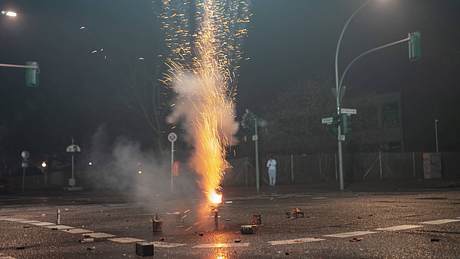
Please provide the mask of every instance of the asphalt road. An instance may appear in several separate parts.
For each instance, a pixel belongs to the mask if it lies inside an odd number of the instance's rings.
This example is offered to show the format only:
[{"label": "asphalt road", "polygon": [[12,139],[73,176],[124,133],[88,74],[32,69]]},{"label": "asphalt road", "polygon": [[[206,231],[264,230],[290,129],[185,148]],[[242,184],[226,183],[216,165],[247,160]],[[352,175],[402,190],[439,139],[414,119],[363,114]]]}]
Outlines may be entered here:
[{"label": "asphalt road", "polygon": [[[108,193],[80,193],[46,196],[0,196],[0,258],[138,258],[135,253],[135,242],[140,240],[155,241],[155,258],[453,258],[460,258],[460,189],[439,191],[415,191],[399,193],[340,193],[328,192],[251,195],[226,195],[226,201],[219,210],[219,229],[214,231],[214,218],[211,213],[202,219],[196,209],[199,201],[193,198],[183,199],[165,199],[158,197],[149,201],[135,201]],[[241,225],[250,223],[253,214],[261,214],[262,224],[253,235],[242,235],[239,230]],[[151,219],[156,213],[163,222],[163,233],[153,234]],[[297,207],[305,214],[303,218],[288,217],[286,212],[290,212]],[[83,235],[104,236],[92,242],[82,243]],[[60,211],[61,224],[56,226],[58,207]]]}]

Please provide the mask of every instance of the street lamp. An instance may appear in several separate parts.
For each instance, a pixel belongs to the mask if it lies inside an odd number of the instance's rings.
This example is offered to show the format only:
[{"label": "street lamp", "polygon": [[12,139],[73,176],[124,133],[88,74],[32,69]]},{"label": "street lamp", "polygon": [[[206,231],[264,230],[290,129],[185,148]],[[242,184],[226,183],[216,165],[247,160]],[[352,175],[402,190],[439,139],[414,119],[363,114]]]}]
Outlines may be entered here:
[{"label": "street lamp", "polygon": [[[343,27],[337,43],[336,49],[335,60],[335,73],[336,89],[335,93],[336,97],[336,104],[337,114],[340,118],[341,110],[341,85],[339,84],[339,80],[338,60],[341,44],[344,34],[350,23],[357,14],[365,7],[369,4],[371,0],[366,0],[359,8],[355,10],[345,23]],[[338,152],[339,172],[340,190],[344,190],[343,167],[342,144],[343,139],[340,124],[338,124],[337,129]]]},{"label": "street lamp", "polygon": [[1,11],[1,15],[3,15],[9,17],[17,17],[17,13],[15,11],[7,10],[3,10]]}]

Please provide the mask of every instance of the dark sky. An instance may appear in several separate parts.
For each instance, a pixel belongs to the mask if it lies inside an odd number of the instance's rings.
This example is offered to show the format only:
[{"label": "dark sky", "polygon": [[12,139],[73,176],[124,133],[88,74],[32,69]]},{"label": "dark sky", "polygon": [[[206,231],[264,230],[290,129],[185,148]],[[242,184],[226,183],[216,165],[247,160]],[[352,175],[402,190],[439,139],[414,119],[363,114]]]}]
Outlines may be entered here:
[{"label": "dark sky", "polygon": [[[53,0],[0,0],[0,9],[16,9],[20,16],[13,20],[0,16],[0,63],[23,63],[28,60],[37,60],[41,65],[40,88],[34,89],[24,87],[22,70],[0,69],[0,123],[8,128],[6,149],[14,150],[24,147],[47,152],[68,143],[71,135],[86,143],[100,125],[106,125],[113,136],[126,135],[141,139],[149,138],[149,132],[141,116],[131,116],[126,94],[128,72],[134,69],[148,76],[152,73],[159,44],[159,31],[151,0],[77,0],[73,1]],[[408,61],[406,45],[397,46],[368,57],[355,65],[345,83],[350,90],[349,94],[370,92],[403,91],[409,107],[423,102],[423,107],[416,107],[408,114],[410,125],[430,128],[432,116],[444,116],[444,121],[458,121],[456,103],[460,93],[454,78],[460,67],[460,2],[455,0],[385,0],[376,0],[356,17],[345,36],[341,59],[346,61],[369,48],[406,37],[408,32],[421,31],[423,39],[423,59],[415,64]],[[238,90],[238,111],[248,107],[257,111],[270,104],[271,98],[297,82],[309,79],[322,80],[332,79],[335,44],[344,21],[362,1],[356,0],[252,0],[253,16],[244,50],[250,60],[242,62]],[[91,54],[90,51],[104,49],[103,54]],[[457,129],[455,125],[448,133],[456,135]],[[142,62],[137,57],[145,57]]]}]

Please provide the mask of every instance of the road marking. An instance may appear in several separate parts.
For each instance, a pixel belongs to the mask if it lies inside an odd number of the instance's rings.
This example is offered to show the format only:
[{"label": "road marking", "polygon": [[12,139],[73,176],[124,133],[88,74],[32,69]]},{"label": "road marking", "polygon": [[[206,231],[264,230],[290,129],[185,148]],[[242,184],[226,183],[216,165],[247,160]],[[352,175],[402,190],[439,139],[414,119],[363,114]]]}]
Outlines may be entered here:
[{"label": "road marking", "polygon": [[314,197],[311,199],[316,200],[328,199],[326,198],[328,197]]},{"label": "road marking", "polygon": [[17,259],[15,257],[9,256],[1,256],[0,254],[0,259]]},{"label": "road marking", "polygon": [[248,247],[249,245],[249,243],[217,243],[215,244],[202,244],[194,246],[193,248],[223,248],[240,247]]},{"label": "road marking", "polygon": [[454,222],[459,222],[460,220],[460,219],[441,219],[439,220],[434,220],[430,221],[420,222],[420,224],[437,225],[449,223]]},{"label": "road marking", "polygon": [[63,225],[50,225],[48,226],[43,226],[46,228],[57,230],[73,229],[74,227]]},{"label": "road marking", "polygon": [[111,234],[99,232],[94,232],[96,233],[92,233],[82,234],[86,237],[97,238],[95,239],[100,238],[109,238],[114,237],[116,236]]},{"label": "road marking", "polygon": [[152,242],[151,243],[155,246],[153,247],[166,248],[173,248],[183,246],[187,245],[186,244],[176,243],[171,243],[156,241]]},{"label": "road marking", "polygon": [[62,231],[65,232],[73,234],[81,234],[90,233],[94,232],[92,230],[88,230],[79,228],[74,228],[70,229],[66,229]]},{"label": "road marking", "polygon": [[281,240],[272,241],[268,241],[269,244],[274,246],[275,245],[283,245],[298,244],[312,242],[316,242],[325,240],[326,239],[316,238],[299,238],[299,239]]},{"label": "road marking", "polygon": [[399,225],[397,226],[388,227],[382,228],[378,228],[375,230],[382,231],[398,231],[417,228],[423,227],[420,225]]},{"label": "road marking", "polygon": [[1,219],[4,220],[14,222],[22,221],[25,219],[11,218],[5,218]]},{"label": "road marking", "polygon": [[354,232],[350,232],[340,233],[328,235],[324,235],[322,236],[328,237],[345,238],[364,235],[376,233],[378,232],[368,231],[356,231]]},{"label": "road marking", "polygon": [[27,224],[40,223],[40,221],[30,220],[22,220],[20,221],[16,221],[19,223]]},{"label": "road marking", "polygon": [[37,223],[31,223],[32,225],[39,226],[52,226],[50,225],[57,226],[53,223],[47,222],[39,222]]},{"label": "road marking", "polygon": [[123,237],[119,238],[113,238],[107,239],[113,242],[125,244],[133,243],[138,242],[145,242],[145,240],[141,239],[134,238],[128,237]]}]

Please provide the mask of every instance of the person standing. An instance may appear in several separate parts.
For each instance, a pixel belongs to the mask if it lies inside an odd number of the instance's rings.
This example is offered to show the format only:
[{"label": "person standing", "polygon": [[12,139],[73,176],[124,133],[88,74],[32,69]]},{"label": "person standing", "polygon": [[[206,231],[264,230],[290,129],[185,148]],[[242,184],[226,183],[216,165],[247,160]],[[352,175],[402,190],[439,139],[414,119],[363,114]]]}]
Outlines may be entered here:
[{"label": "person standing", "polygon": [[268,160],[266,165],[268,169],[269,183],[270,186],[275,186],[276,182],[276,169],[277,161],[272,157],[274,156],[270,156],[269,160]]}]

